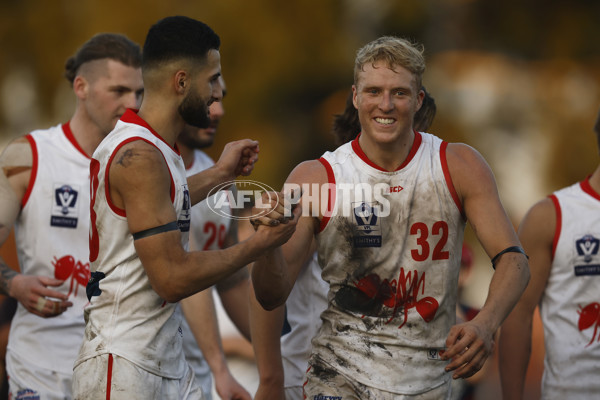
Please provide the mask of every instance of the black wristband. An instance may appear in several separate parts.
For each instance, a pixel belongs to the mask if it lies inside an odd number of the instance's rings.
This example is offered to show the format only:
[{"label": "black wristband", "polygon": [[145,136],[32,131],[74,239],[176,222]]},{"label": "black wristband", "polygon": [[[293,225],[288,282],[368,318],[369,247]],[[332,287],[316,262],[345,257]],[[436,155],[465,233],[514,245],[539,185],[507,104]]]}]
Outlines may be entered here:
[{"label": "black wristband", "polygon": [[156,227],[140,231],[133,234],[134,241],[140,239],[150,236],[170,231],[179,230],[179,227],[177,221],[172,221],[172,222]]},{"label": "black wristband", "polygon": [[520,253],[526,256],[527,260],[530,257],[525,253],[524,249],[519,246],[512,246],[505,249],[500,252],[495,256],[491,259],[492,266],[495,270],[496,266],[496,263],[500,256],[508,252],[513,252]]}]

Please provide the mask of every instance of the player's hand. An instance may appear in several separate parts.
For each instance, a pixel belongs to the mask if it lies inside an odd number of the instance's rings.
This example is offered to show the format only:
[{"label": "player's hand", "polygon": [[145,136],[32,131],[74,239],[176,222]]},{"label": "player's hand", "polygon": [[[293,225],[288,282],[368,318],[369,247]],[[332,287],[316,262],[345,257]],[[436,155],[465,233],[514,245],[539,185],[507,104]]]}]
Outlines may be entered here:
[{"label": "player's hand", "polygon": [[228,178],[225,180],[232,180],[241,175],[246,176],[250,175],[254,167],[254,165],[258,160],[258,156],[259,148],[258,141],[247,139],[231,142],[226,144],[222,153],[215,165],[216,167],[221,169]]},{"label": "player's hand", "polygon": [[62,285],[64,281],[43,276],[38,276],[19,274],[12,277],[9,292],[10,296],[16,299],[30,312],[43,318],[54,317],[61,314],[74,304],[68,300],[67,294],[48,288],[55,287]]},{"label": "player's hand", "polygon": [[467,378],[473,375],[482,368],[485,362],[492,351],[494,346],[494,332],[490,332],[484,327],[477,323],[477,318],[471,321],[453,326],[450,331],[446,341],[446,350],[441,359],[452,361],[446,366],[446,371],[454,371],[453,376],[454,379],[463,378]]},{"label": "player's hand", "polygon": [[264,192],[261,197],[260,202],[255,203],[249,221],[256,231],[260,225],[263,225],[273,227],[282,224],[287,224],[289,221],[294,219],[294,212],[297,204],[292,204],[284,194],[279,192]]},{"label": "player's hand", "polygon": [[235,379],[228,370],[221,373],[214,375],[215,379],[215,388],[217,392],[221,399],[226,400],[252,400],[252,396]]}]

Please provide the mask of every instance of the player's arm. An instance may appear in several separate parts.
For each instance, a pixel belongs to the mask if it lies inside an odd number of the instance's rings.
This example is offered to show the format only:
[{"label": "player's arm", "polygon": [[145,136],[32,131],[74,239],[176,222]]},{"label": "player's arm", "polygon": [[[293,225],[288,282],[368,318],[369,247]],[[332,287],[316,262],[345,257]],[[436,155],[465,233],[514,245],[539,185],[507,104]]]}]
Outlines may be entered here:
[{"label": "player's arm", "polygon": [[[235,272],[216,284],[215,287],[218,293],[224,308],[227,314],[238,330],[249,342],[250,340],[250,328],[248,299],[249,295],[249,275],[248,268],[244,267]],[[225,239],[224,248],[231,247],[238,243],[238,220],[232,218]],[[232,210],[233,214],[237,214],[236,210]]]},{"label": "player's arm", "polygon": [[532,328],[533,315],[536,307],[540,301],[546,286],[550,272],[552,260],[552,245],[557,222],[555,208],[550,199],[546,198],[533,206],[526,215],[519,228],[519,236],[523,246],[530,258],[531,279],[522,297],[502,325],[499,342],[499,364],[503,398],[517,400],[522,398],[524,390],[525,378],[531,352]]},{"label": "player's arm", "polygon": [[246,176],[250,175],[253,169],[254,165],[258,160],[258,155],[259,149],[258,142],[250,139],[244,139],[237,141],[227,143],[217,162],[213,166],[187,178],[190,195],[190,200],[193,205],[205,199],[212,189],[221,184],[227,182],[232,181],[241,175]]},{"label": "player's arm", "polygon": [[[443,358],[452,360],[447,367],[447,371],[454,371],[453,378],[466,378],[471,376],[481,368],[492,350],[494,334],[519,299],[525,288],[529,279],[529,271],[527,259],[524,254],[510,251],[500,256],[495,263],[495,271],[490,284],[488,295],[482,309],[473,320],[452,327],[446,342],[447,349]],[[453,183],[464,208],[466,216],[481,244],[490,258],[511,247],[517,248],[521,246],[517,235],[501,203],[492,171],[481,155],[471,147],[463,144],[449,144],[447,150],[448,166]]]},{"label": "player's arm", "polygon": [[[300,271],[304,264],[312,254],[311,245],[319,225],[320,215],[311,215],[312,204],[308,200],[310,193],[302,193],[302,199],[296,210],[302,213],[298,221],[295,231],[290,240],[282,246],[264,253],[254,264],[251,274],[252,281],[257,301],[267,310],[271,310],[285,303]],[[320,193],[320,185],[328,183],[327,173],[324,166],[317,159],[301,163],[293,170],[287,180],[285,184],[293,184],[303,188],[312,189],[312,184],[317,184]],[[267,231],[275,227],[265,225],[272,215],[268,214],[260,219],[261,223],[257,228],[257,232]],[[319,204],[327,201],[327,199],[317,199],[316,209],[320,214],[321,208]]]},{"label": "player's arm", "polygon": [[[136,251],[144,267],[154,290],[164,299],[170,302],[176,302],[197,292],[211,286],[255,259],[270,248],[281,244],[288,240],[295,228],[296,220],[292,220],[269,231],[256,232],[247,240],[227,249],[222,250],[186,252],[181,243],[181,234],[178,229],[169,229],[170,224],[177,221],[177,216],[170,197],[171,178],[168,168],[161,153],[153,146],[143,141],[134,141],[124,145],[118,150],[110,167],[110,196],[116,206],[125,209],[129,229],[132,234],[160,227],[165,227],[162,232],[149,235],[134,241]],[[198,265],[211,265],[211,268],[198,268]]]},{"label": "player's arm", "polygon": [[[29,186],[33,164],[33,158],[31,146],[26,138],[22,137],[15,140],[8,145],[0,156],[0,246],[6,242],[19,214],[22,201]],[[30,312],[42,317],[50,317],[59,315],[72,305],[66,294],[54,290],[48,287],[60,286],[63,281],[43,276],[33,276],[20,274],[6,264],[0,256],[0,293],[7,295],[16,299]]]},{"label": "player's arm", "polygon": [[215,379],[215,387],[219,395],[223,399],[245,399],[250,400],[251,396],[233,377],[228,367],[224,354],[215,307],[212,295],[212,289],[207,289],[184,299],[181,302],[182,309],[191,331],[200,349],[210,368]]},{"label": "player's arm", "polygon": [[259,375],[259,384],[254,400],[281,399],[285,398],[284,391],[284,374],[281,351],[280,339],[284,318],[284,305],[278,307],[270,311],[265,310],[259,303],[252,290],[249,297],[250,301],[250,320],[252,336],[252,344],[254,349],[255,359]]}]

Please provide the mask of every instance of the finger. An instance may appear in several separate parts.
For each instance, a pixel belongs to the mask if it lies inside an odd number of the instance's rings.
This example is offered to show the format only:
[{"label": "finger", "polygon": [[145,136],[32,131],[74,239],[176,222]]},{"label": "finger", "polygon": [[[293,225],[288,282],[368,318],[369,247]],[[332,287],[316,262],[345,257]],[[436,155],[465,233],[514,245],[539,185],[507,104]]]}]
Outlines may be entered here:
[{"label": "finger", "polygon": [[54,290],[46,288],[44,288],[39,290],[39,294],[44,297],[53,298],[58,299],[64,301],[68,300],[68,298],[67,294]]},{"label": "finger", "polygon": [[48,300],[46,298],[39,296],[41,297],[38,297],[35,307],[35,308],[38,312],[42,313],[46,306],[46,304]]},{"label": "finger", "polygon": [[61,280],[53,278],[43,276],[39,276],[38,278],[41,283],[46,286],[56,287],[62,285],[64,282],[64,280]]}]

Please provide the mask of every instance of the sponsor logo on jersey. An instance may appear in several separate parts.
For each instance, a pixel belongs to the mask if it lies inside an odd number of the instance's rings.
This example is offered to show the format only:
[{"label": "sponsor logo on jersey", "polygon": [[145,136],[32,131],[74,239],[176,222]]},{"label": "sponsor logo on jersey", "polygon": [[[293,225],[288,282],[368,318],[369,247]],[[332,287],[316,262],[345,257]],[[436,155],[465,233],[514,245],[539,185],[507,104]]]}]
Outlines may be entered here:
[{"label": "sponsor logo on jersey", "polygon": [[23,389],[18,391],[16,396],[14,400],[40,400],[40,395],[38,392],[31,389]]},{"label": "sponsor logo on jersey", "polygon": [[313,396],[313,400],[341,400],[344,398],[341,396],[331,396],[319,394],[320,395],[317,395]]},{"label": "sponsor logo on jersey", "polygon": [[361,202],[353,204],[353,213],[356,224],[356,229],[354,237],[354,247],[360,248],[369,247],[381,247],[382,241],[379,213],[379,205],[376,203]]},{"label": "sponsor logo on jersey", "polygon": [[579,276],[600,275],[600,260],[598,256],[599,252],[600,243],[599,239],[590,234],[588,234],[575,241],[576,255],[574,271],[575,276]]},{"label": "sponsor logo on jersey", "polygon": [[51,226],[71,228],[76,228],[78,221],[78,187],[65,184],[54,184],[54,195],[52,203],[51,218],[50,222]]},{"label": "sponsor logo on jersey", "polygon": [[178,227],[181,232],[189,232],[190,228],[191,214],[191,203],[190,196],[187,184],[183,186],[183,197],[184,195],[183,201],[182,210],[178,220]]}]

